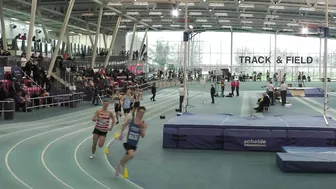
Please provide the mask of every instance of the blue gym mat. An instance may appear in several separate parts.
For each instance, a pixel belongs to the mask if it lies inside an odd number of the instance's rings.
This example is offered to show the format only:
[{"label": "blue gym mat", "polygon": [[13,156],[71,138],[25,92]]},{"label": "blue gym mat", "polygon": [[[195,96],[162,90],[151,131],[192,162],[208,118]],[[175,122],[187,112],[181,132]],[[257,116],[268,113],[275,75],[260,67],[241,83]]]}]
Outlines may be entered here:
[{"label": "blue gym mat", "polygon": [[227,150],[256,151],[270,151],[281,152],[283,146],[305,146],[324,147],[335,146],[336,136],[336,122],[328,117],[329,126],[326,127],[323,116],[280,116],[257,118],[259,117],[242,117],[227,115],[188,114],[173,118],[164,124],[163,135],[163,148],[198,149]]},{"label": "blue gym mat", "polygon": [[282,151],[286,153],[312,153],[329,154],[336,154],[336,147],[309,147],[291,146],[284,146],[283,148],[282,146]]},{"label": "blue gym mat", "polygon": [[323,116],[285,116],[263,117],[264,118],[256,117],[243,117],[227,115],[196,114],[190,114],[188,115],[175,117],[164,124],[164,127],[175,128],[180,128],[184,127],[189,128],[229,128],[227,127],[240,129],[241,128],[247,128],[256,127],[256,129],[261,128],[274,128],[272,129],[282,128],[305,129],[314,128],[314,130],[318,129],[325,130],[336,130],[336,122],[330,118],[328,118],[329,126],[326,126]]}]

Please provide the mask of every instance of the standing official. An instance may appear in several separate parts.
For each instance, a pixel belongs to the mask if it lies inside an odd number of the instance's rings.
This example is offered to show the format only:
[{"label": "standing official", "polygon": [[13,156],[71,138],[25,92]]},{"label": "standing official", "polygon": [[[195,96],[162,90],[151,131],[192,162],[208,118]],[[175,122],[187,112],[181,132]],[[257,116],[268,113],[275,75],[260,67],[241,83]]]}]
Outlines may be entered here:
[{"label": "standing official", "polygon": [[154,82],[151,88],[152,96],[150,99],[152,101],[157,101],[155,100],[156,92],[156,87]]},{"label": "standing official", "polygon": [[210,103],[214,104],[215,102],[214,103],[214,98],[216,91],[214,86],[213,85],[212,83],[210,91],[212,102]]},{"label": "standing official", "polygon": [[274,105],[274,92],[275,88],[273,84],[272,83],[271,81],[270,83],[269,83],[266,85],[267,89],[267,93],[270,98],[271,104],[272,105]]},{"label": "standing official", "polygon": [[286,102],[286,99],[288,87],[284,82],[285,81],[282,81],[280,87],[280,93],[282,106],[285,106]]},{"label": "standing official", "polygon": [[178,108],[179,112],[182,112],[182,105],[184,101],[185,91],[184,85],[182,83],[179,88],[179,110]]}]

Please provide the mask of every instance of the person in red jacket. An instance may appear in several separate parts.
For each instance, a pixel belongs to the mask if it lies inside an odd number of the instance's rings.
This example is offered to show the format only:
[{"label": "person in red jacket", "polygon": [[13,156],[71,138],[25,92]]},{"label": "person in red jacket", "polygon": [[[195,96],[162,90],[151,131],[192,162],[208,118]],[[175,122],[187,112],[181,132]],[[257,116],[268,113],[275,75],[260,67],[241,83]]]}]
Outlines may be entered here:
[{"label": "person in red jacket", "polygon": [[236,83],[233,79],[231,82],[231,93],[233,97],[234,95],[235,87]]},{"label": "person in red jacket", "polygon": [[240,84],[239,80],[236,80],[235,82],[236,96],[239,96],[239,90]]}]

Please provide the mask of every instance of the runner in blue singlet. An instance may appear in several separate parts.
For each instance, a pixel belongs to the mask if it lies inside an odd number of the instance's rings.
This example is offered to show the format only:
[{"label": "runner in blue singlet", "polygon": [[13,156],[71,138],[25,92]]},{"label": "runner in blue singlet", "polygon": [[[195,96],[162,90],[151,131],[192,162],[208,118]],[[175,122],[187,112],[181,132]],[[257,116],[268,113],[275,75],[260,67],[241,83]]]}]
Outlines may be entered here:
[{"label": "runner in blue singlet", "polygon": [[145,107],[141,106],[137,108],[136,116],[123,124],[119,138],[121,140],[123,140],[123,134],[127,126],[129,126],[126,141],[123,145],[126,151],[126,153],[122,159],[120,161],[116,169],[116,176],[118,176],[120,172],[120,168],[122,167],[124,168],[127,162],[133,158],[139,141],[140,137],[144,138],[146,133],[147,125],[142,119],[146,110]]},{"label": "runner in blue singlet", "polygon": [[131,95],[131,91],[132,90],[128,89],[122,100],[122,107],[124,112],[125,120],[126,122],[127,118],[127,117],[131,110],[132,103],[134,103],[134,99]]}]

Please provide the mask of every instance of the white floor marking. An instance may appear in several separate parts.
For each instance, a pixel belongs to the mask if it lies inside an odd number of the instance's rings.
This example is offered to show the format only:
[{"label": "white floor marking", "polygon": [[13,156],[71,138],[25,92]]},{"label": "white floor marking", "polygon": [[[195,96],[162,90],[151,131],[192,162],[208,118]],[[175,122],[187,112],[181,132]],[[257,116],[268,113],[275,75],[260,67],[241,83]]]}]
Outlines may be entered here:
[{"label": "white floor marking", "polygon": [[[18,131],[2,135],[0,135],[0,138],[13,135],[16,134],[29,131],[40,129],[42,129],[55,126],[60,125],[58,124],[53,124],[55,125],[50,125],[38,127],[35,127],[31,128]],[[81,118],[79,119],[72,120],[68,122],[67,123],[77,122],[83,120],[83,118]],[[93,111],[91,109],[91,112],[90,112],[85,113],[89,116],[93,115]],[[156,106],[156,105],[154,102],[152,105],[151,103],[148,107]],[[10,128],[26,127],[25,125],[21,125],[23,126],[12,127]],[[171,102],[174,99],[170,98],[171,100],[167,102]],[[64,122],[64,119],[59,120],[57,121],[61,121],[63,120]],[[169,94],[167,95],[171,97],[171,95]],[[7,128],[3,128],[3,130],[5,129]],[[83,115],[85,114],[80,114]],[[166,102],[168,101],[164,101]],[[1,131],[1,127],[0,129]],[[9,129],[8,127],[7,129]]]},{"label": "white floor marking", "polygon": [[75,189],[74,188],[67,184],[55,175],[48,167],[45,162],[45,161],[44,157],[46,152],[51,145],[56,142],[66,137],[70,136],[88,129],[92,128],[92,126],[88,127],[87,127],[83,129],[78,130],[74,132],[72,132],[56,139],[47,145],[43,151],[41,155],[41,160],[44,167],[54,178],[65,186],[71,189]]},{"label": "white floor marking", "polygon": [[75,124],[75,125],[64,128],[61,128],[52,130],[35,135],[32,136],[28,138],[24,139],[17,143],[13,146],[12,147],[6,154],[5,159],[5,164],[7,169],[15,179],[28,188],[32,189],[32,187],[31,187],[19,178],[17,176],[12,170],[10,167],[9,162],[9,156],[14,149],[19,145],[22,144],[22,143],[37,137],[50,133],[57,131],[66,129],[79,126],[84,124],[86,123],[78,123],[80,124]]},{"label": "white floor marking", "polygon": [[[91,136],[82,141],[76,148],[74,156],[75,160],[75,161],[77,165],[83,173],[84,173],[93,180],[102,186],[108,189],[111,189],[96,179],[91,175],[83,169],[79,163],[77,158],[77,154],[80,147],[82,145],[88,140],[93,137]],[[159,114],[154,116],[147,120],[151,120],[153,119],[161,114],[163,114],[172,110],[176,108],[174,107],[167,109]],[[156,112],[163,109],[162,108],[166,107],[162,105],[162,103],[159,104],[155,104],[154,106],[161,106],[157,109],[153,109],[156,110],[152,112]],[[126,179],[126,181],[138,188],[140,189],[144,189],[133,182],[131,181]],[[106,155],[105,154],[105,158],[108,164],[113,171],[113,172],[115,171],[111,164],[109,163]],[[191,95],[191,99],[199,95],[198,94],[194,95]],[[107,145],[108,147],[110,143],[115,140],[114,137]],[[167,102],[169,103],[165,103],[166,105],[171,104],[171,100]],[[125,133],[128,131],[126,130],[123,132]],[[122,119],[123,117],[119,118]],[[173,100],[175,100],[174,98]],[[177,98],[176,100],[178,100]]]}]

